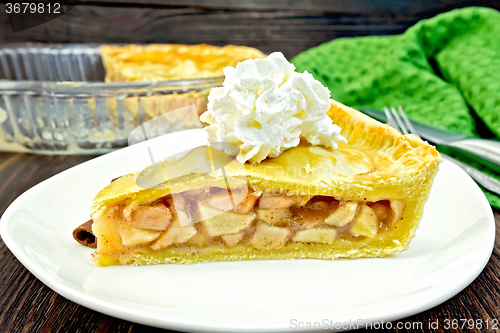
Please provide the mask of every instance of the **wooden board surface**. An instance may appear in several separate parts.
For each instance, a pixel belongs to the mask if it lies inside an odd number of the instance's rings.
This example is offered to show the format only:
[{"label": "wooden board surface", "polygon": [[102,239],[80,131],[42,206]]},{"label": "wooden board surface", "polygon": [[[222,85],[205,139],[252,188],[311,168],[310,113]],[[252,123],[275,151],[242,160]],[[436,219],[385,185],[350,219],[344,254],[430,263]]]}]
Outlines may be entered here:
[{"label": "wooden board surface", "polygon": [[488,6],[500,9],[500,1],[470,1],[466,0],[450,1],[381,1],[322,1],[318,0],[302,1],[281,0],[277,1],[200,1],[192,0],[184,2],[171,0],[167,1],[154,0],[140,1],[136,4],[131,1],[108,1],[101,2],[81,2],[66,14],[52,21],[37,27],[16,33],[12,33],[4,5],[0,5],[0,43],[21,42],[84,43],[178,43],[191,44],[206,43],[220,46],[230,44],[256,47],[267,53],[282,51],[288,59],[305,50],[338,37],[391,34],[401,33],[421,19],[431,17],[444,11],[472,4]]}]

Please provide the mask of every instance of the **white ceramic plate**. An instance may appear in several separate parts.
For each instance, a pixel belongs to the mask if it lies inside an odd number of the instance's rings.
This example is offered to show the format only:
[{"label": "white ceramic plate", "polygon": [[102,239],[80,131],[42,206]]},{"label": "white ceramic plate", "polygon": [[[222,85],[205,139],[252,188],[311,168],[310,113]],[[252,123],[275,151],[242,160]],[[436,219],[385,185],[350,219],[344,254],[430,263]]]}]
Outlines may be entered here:
[{"label": "white ceramic plate", "polygon": [[204,332],[266,332],[311,331],[308,326],[337,329],[350,323],[354,325],[384,320],[391,321],[412,315],[442,303],[459,292],[475,279],[487,263],[493,247],[495,234],[492,210],[478,187],[465,173],[451,163],[444,161],[436,178],[419,230],[408,251],[385,258],[328,261],[322,260],[256,261],[134,267],[95,267],[89,258],[93,250],[77,244],[72,238],[73,228],[87,220],[92,199],[111,179],[150,164],[150,152],[156,160],[205,143],[204,134],[200,129],[174,133],[97,158],[61,173],[39,184],[23,194],[7,209],[1,220],[1,236],[14,255],[40,280],[55,291],[74,302],[109,315],[149,325],[183,331]]}]

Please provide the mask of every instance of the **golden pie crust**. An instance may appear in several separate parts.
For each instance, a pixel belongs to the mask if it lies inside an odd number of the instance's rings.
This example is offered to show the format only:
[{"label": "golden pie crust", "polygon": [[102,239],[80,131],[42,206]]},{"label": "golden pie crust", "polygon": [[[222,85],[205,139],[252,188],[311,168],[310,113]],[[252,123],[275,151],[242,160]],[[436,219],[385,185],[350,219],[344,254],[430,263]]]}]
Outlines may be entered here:
[{"label": "golden pie crust", "polygon": [[[248,187],[246,201],[250,206],[239,206],[221,220],[210,218],[187,227],[179,227],[180,212],[172,211],[173,216],[168,223],[165,210],[169,196],[181,193],[204,192],[226,187],[222,172],[201,175],[197,173],[203,163],[211,163],[199,158],[194,163],[190,156],[171,162],[175,169],[166,186],[160,182],[158,186],[150,188],[138,185],[139,172],[123,176],[100,191],[92,203],[91,214],[94,221],[92,228],[97,240],[97,251],[92,255],[95,263],[102,266],[121,264],[139,265],[150,264],[272,259],[381,257],[407,249],[416,231],[441,159],[435,148],[413,135],[402,135],[397,131],[333,100],[328,114],[334,123],[340,126],[347,143],[339,143],[338,149],[310,145],[304,142],[274,158],[269,158],[257,164],[239,164],[231,162],[224,169],[231,182],[231,188]],[[217,206],[216,199],[209,198],[198,206],[200,216],[206,216]],[[304,211],[316,213],[316,219],[304,218],[308,222],[293,226]],[[155,226],[148,226],[148,212],[158,214]],[[284,221],[292,221],[290,225],[282,225]],[[198,156],[194,150],[192,158]]]},{"label": "golden pie crust", "polygon": [[195,45],[165,44],[151,44],[149,45],[131,45],[121,46],[101,45],[101,53],[106,74],[105,78],[106,82],[119,82],[149,80],[170,80],[204,78],[223,76],[223,67],[234,66],[241,61],[258,58],[262,59],[266,57],[261,51],[250,47],[229,45],[221,47],[203,44]]}]

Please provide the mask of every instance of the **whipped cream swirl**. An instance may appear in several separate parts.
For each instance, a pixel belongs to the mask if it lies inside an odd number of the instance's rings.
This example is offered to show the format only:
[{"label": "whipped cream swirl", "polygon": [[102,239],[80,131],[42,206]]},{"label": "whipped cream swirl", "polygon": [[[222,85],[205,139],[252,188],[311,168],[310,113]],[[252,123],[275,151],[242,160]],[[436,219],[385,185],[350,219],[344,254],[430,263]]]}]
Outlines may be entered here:
[{"label": "whipped cream swirl", "polygon": [[325,114],[330,108],[330,91],[307,72],[297,73],[293,64],[289,63],[281,52],[271,53],[266,59],[250,59],[237,64],[236,68],[228,67],[224,68],[225,80],[222,87],[213,88],[208,97],[208,110],[199,118],[210,125],[205,128],[211,141],[230,142],[238,145],[240,150],[236,159],[242,163],[247,161],[257,163],[268,157],[277,157],[286,149],[297,146],[302,138],[306,140],[312,145],[321,145],[337,149],[337,141],[347,141],[340,134],[341,129]]}]

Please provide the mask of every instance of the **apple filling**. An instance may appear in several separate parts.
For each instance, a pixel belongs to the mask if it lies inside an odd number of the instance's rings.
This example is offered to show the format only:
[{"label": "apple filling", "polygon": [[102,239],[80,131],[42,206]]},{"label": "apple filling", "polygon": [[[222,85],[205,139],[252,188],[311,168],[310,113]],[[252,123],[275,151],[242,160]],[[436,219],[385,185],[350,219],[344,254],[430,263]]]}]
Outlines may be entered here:
[{"label": "apple filling", "polygon": [[271,250],[279,249],[291,243],[316,243],[331,244],[337,241],[347,240],[353,241],[376,237],[378,234],[392,230],[403,217],[404,203],[400,200],[382,200],[374,202],[357,201],[349,201],[327,196],[303,196],[280,194],[262,194],[249,190],[234,190],[229,193],[226,189],[213,187],[200,190],[190,191],[164,197],[154,202],[131,205],[121,203],[114,207],[108,217],[112,220],[119,234],[123,247],[131,249],[141,246],[149,247],[152,251],[172,247],[204,248],[214,246],[244,246],[256,249]]}]

